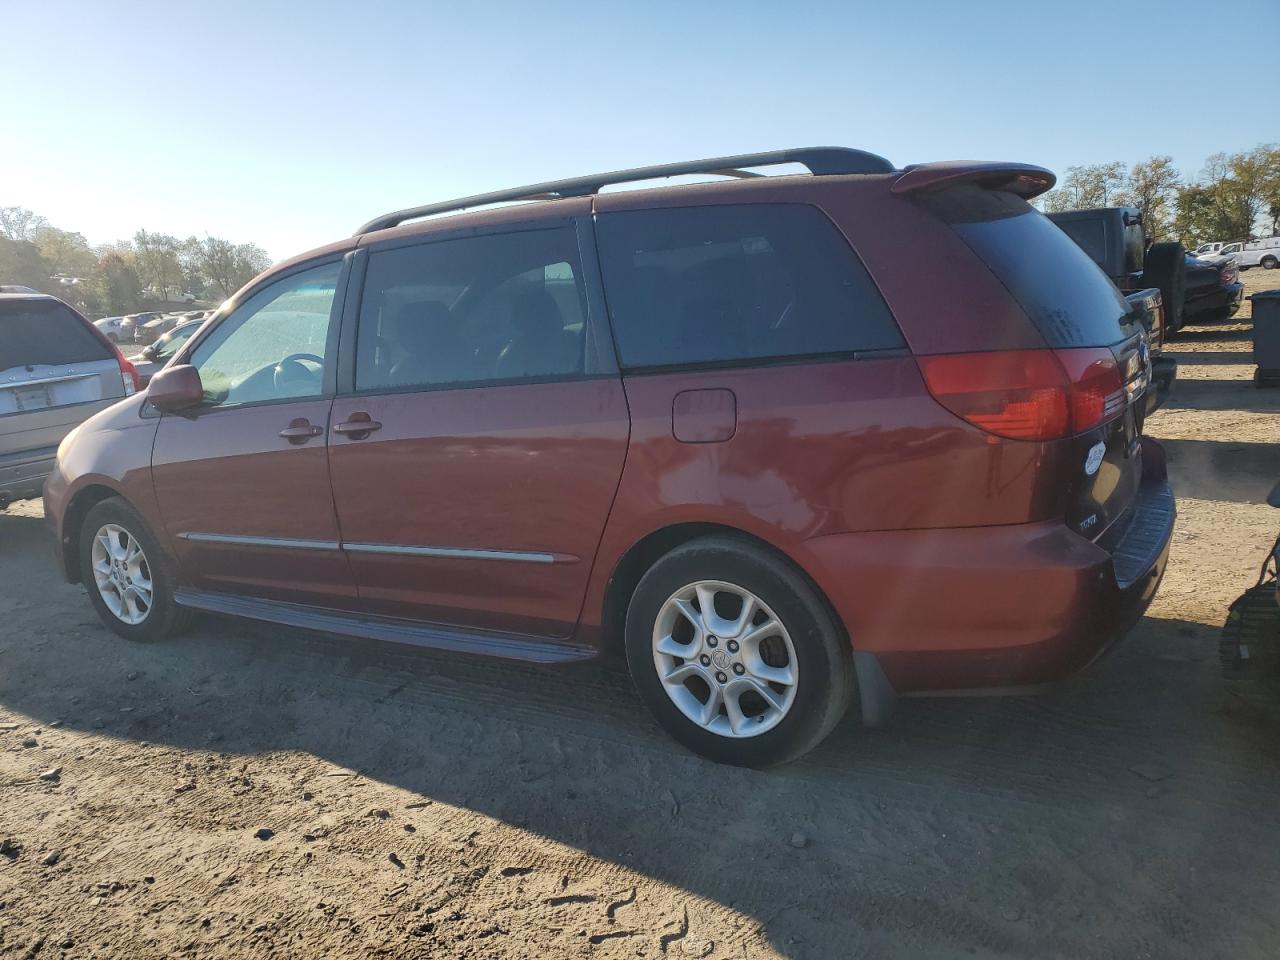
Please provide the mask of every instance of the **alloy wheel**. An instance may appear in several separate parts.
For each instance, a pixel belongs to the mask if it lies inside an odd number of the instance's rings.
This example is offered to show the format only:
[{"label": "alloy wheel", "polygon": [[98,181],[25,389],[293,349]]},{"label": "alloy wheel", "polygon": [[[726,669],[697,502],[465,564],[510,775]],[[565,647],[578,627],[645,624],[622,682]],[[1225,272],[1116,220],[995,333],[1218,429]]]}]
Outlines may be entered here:
[{"label": "alloy wheel", "polygon": [[91,549],[91,563],[96,587],[104,603],[114,616],[126,624],[135,625],[142,623],[151,612],[153,588],[150,567],[140,542],[128,530],[116,524],[104,524],[95,534]]},{"label": "alloy wheel", "polygon": [[705,730],[730,739],[757,736],[777,727],[794,704],[799,677],[795,647],[783,623],[759,597],[745,588],[722,581],[696,581],[675,592],[661,607],[653,631],[653,659],[659,678],[668,696],[684,716]]}]

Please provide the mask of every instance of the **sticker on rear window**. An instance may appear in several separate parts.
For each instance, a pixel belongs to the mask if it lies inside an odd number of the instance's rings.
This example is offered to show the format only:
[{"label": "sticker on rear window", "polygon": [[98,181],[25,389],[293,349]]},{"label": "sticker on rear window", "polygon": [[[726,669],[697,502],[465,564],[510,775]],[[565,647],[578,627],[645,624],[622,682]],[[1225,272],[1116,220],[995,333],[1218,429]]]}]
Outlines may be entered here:
[{"label": "sticker on rear window", "polygon": [[1097,473],[1105,456],[1106,450],[1106,446],[1105,442],[1099,442],[1090,448],[1085,461],[1084,468],[1086,475],[1091,476]]}]

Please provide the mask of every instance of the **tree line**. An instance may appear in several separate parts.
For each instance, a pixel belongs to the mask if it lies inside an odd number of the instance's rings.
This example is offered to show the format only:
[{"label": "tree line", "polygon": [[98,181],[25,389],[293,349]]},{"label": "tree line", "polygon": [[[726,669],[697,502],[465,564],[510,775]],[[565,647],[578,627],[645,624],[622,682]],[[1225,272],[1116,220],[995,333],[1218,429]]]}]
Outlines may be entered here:
[{"label": "tree line", "polygon": [[61,297],[92,316],[131,313],[184,298],[189,293],[202,300],[222,301],[271,264],[269,256],[253,243],[235,243],[216,237],[180,239],[171,235],[139,230],[131,240],[92,247],[82,234],[54,227],[44,218],[22,207],[0,207],[0,283],[22,285]]},{"label": "tree line", "polygon": [[1069,167],[1057,188],[1043,195],[1037,202],[1046,213],[1105,206],[1132,206],[1141,210],[1147,235],[1154,241],[1176,239],[1191,249],[1205,241],[1230,241],[1280,234],[1280,145],[1264,144],[1237,154],[1216,153],[1209,157],[1196,179],[1184,179],[1169,156],[1155,156],[1129,167],[1120,161]]}]

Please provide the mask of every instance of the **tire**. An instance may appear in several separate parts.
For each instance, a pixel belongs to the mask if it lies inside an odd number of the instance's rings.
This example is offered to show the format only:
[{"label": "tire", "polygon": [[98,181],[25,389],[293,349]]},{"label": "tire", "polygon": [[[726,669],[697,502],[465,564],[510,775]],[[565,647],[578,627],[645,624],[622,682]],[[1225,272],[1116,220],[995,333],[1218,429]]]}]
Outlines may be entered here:
[{"label": "tire", "polygon": [[1280,266],[1280,260],[1273,256],[1266,256],[1261,259],[1260,264],[1264,269],[1270,270]]},{"label": "tire", "polygon": [[[628,667],[638,691],[661,725],[685,747],[716,762],[762,768],[794,759],[814,748],[846,713],[855,689],[851,647],[832,611],[812,584],[788,563],[749,541],[729,536],[712,536],[691,541],[662,556],[640,580],[628,606],[625,636]],[[712,625],[723,637],[705,629],[701,634],[679,604],[701,619],[698,585],[714,592]],[[720,705],[708,723],[690,718],[700,712],[718,691]],[[742,623],[742,596],[753,598],[757,612]],[[687,673],[685,681],[663,680],[659,670]],[[760,675],[776,677],[789,673],[793,683],[765,682]],[[736,643],[762,628],[764,641]],[[688,650],[688,657],[669,656],[661,650]],[[769,701],[758,692],[763,685],[774,692]],[[675,646],[659,648],[660,635]],[[741,630],[731,629],[730,619],[739,619]]]},{"label": "tire", "polygon": [[1177,332],[1184,325],[1185,285],[1185,249],[1181,243],[1155,243],[1146,251],[1140,283],[1145,287],[1155,287],[1160,290],[1163,303],[1166,335]]},{"label": "tire", "polygon": [[[194,613],[177,605],[173,598],[178,578],[171,561],[138,512],[124,498],[114,497],[99,502],[89,510],[80,532],[79,555],[81,578],[92,604],[105,625],[123,638],[135,641],[156,641],[176,635],[188,627],[194,618]],[[112,564],[111,584],[120,583],[127,577],[134,585],[125,589],[126,598],[115,586],[99,587],[100,576],[95,567],[95,540],[105,550],[108,539],[121,553],[119,566]],[[142,603],[143,591],[138,588],[141,576],[149,579],[151,586],[149,602]],[[133,540],[141,553],[141,561],[126,559]],[[114,610],[107,600],[110,595],[121,611]],[[129,622],[138,612],[143,615],[134,622]],[[106,539],[98,542],[100,532]],[[96,559],[102,562],[101,552]]]}]

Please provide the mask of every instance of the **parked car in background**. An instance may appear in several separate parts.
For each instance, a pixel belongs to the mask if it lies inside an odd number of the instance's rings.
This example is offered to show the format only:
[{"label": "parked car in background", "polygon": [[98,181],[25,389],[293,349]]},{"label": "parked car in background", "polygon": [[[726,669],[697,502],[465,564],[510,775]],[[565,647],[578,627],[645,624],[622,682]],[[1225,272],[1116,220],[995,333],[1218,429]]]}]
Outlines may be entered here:
[{"label": "parked car in background", "polygon": [[183,321],[186,317],[173,313],[163,313],[146,322],[134,326],[134,343],[144,345],[154,343],[160,336],[174,328],[178,323]]},{"label": "parked car in background", "polygon": [[66,435],[85,419],[140,388],[135,370],[101,331],[63,301],[43,294],[0,293],[0,509],[17,500],[39,497],[43,481],[54,464],[56,448]]},{"label": "parked car in background", "polygon": [[124,316],[119,326],[121,342],[131,343],[135,341],[136,332],[139,327],[161,316],[160,312],[143,312]]},{"label": "parked car in background", "polygon": [[1236,242],[1225,245],[1219,250],[1219,254],[1232,256],[1240,269],[1248,269],[1255,266],[1261,266],[1265,269],[1274,269],[1280,265],[1280,236],[1257,240]]},{"label": "parked car in background", "polygon": [[155,373],[165,366],[203,323],[202,319],[183,321],[166,333],[162,335],[153,343],[145,348],[133,361],[142,385],[146,385]]},{"label": "parked car in background", "polygon": [[[904,170],[861,150],[814,148],[682,163],[555,182],[395,212],[264,273],[197,333],[142,394],[95,416],[63,447],[45,490],[45,510],[67,578],[83,582],[102,621],[126,639],[161,639],[202,609],[360,636],[547,664],[592,658],[620,643],[641,697],[676,739],[717,761],[762,766],[795,757],[821,741],[855,698],[869,723],[886,720],[897,692],[1043,683],[1086,665],[1141,618],[1164,573],[1176,513],[1160,446],[1142,435],[1150,368],[1146,332],[1132,307],[1081,249],[1026,201],[1054,185],[1047,169],[1012,163],[924,163]],[[604,185],[799,163],[811,172],[605,193]]]},{"label": "parked car in background", "polygon": [[[1139,210],[1127,207],[1112,207],[1053,213],[1047,215],[1111,280],[1143,316],[1148,334],[1156,392],[1148,404],[1148,413],[1161,406],[1171,392],[1177,373],[1177,359],[1164,352],[1164,340],[1178,331],[1185,322],[1185,282],[1184,247],[1179,243],[1147,244]],[[1159,293],[1159,311],[1148,294],[1151,289]]]},{"label": "parked car in background", "polygon": [[1223,242],[1207,242],[1199,245],[1191,253],[1198,257],[1205,257],[1216,256],[1226,244]]},{"label": "parked car in background", "polygon": [[122,339],[121,332],[121,326],[125,318],[121,316],[106,317],[93,321],[95,326],[105,334],[112,343],[120,343]]},{"label": "parked car in background", "polygon": [[1243,285],[1240,279],[1240,270],[1231,256],[1222,256],[1207,258],[1187,254],[1186,259],[1186,295],[1184,311],[1187,322],[1201,323],[1227,320],[1238,312],[1243,296]]}]

